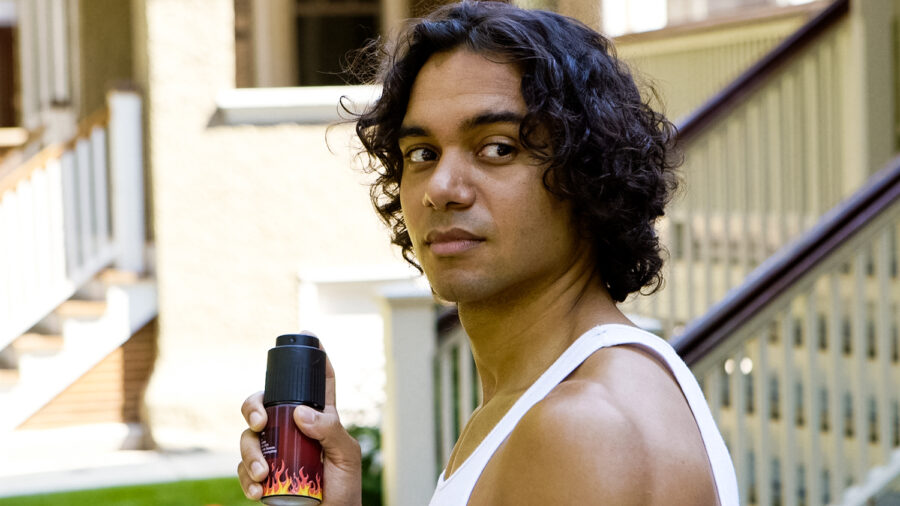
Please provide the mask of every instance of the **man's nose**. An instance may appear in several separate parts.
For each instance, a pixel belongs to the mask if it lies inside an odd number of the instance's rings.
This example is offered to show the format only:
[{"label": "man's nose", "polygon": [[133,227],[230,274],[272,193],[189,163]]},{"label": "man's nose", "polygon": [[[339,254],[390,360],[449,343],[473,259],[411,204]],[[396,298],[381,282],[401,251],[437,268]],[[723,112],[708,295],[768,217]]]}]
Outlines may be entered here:
[{"label": "man's nose", "polygon": [[437,210],[462,209],[471,206],[474,201],[475,193],[472,183],[472,169],[471,164],[466,158],[464,154],[457,153],[447,150],[439,160],[430,175],[423,200],[423,204],[427,207],[432,207]]}]

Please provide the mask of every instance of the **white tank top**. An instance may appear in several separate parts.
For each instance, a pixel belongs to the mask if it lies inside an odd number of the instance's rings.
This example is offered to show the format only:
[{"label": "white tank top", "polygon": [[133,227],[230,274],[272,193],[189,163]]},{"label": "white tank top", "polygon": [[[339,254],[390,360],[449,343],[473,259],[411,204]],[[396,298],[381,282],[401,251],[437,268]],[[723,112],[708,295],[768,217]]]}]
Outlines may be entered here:
[{"label": "white tank top", "polygon": [[580,365],[590,355],[601,348],[626,344],[640,346],[663,362],[676,379],[690,407],[704,443],[712,470],[721,506],[737,506],[739,502],[736,475],[728,450],[711,414],[702,392],[695,378],[687,366],[668,343],[655,335],[634,327],[618,324],[596,326],[578,338],[531,386],[514,404],[465,461],[460,465],[449,479],[444,479],[446,468],[440,475],[430,506],[465,506],[483,470],[501,443],[507,438],[523,415]]}]

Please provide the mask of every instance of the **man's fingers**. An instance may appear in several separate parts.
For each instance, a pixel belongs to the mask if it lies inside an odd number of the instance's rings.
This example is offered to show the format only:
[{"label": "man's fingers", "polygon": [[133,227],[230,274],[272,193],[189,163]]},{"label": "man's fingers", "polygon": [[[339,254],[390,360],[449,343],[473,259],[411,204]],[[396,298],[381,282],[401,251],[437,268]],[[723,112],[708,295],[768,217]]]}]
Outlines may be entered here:
[{"label": "man's fingers", "polygon": [[269,471],[268,466],[262,454],[257,433],[247,428],[242,434],[240,441],[240,449],[242,462],[248,472],[248,476],[256,481],[263,481],[266,477]]},{"label": "man's fingers", "polygon": [[[336,406],[335,383],[335,375],[334,370],[326,351],[326,369],[325,373],[326,381],[326,405]],[[304,330],[300,333],[308,335],[318,338],[316,334],[310,331]],[[324,352],[325,349],[321,339],[319,338],[319,349]]]},{"label": "man's fingers", "polygon": [[266,424],[267,420],[267,415],[263,403],[263,392],[261,391],[253,394],[245,400],[241,407],[241,411],[250,429],[258,432],[262,431]]},{"label": "man's fingers", "polygon": [[342,426],[334,406],[327,406],[324,412],[319,412],[307,406],[298,406],[293,413],[295,422],[303,433],[321,443],[326,458],[339,467],[357,465],[360,460],[360,448],[358,443]]},{"label": "man's fingers", "polygon": [[[335,374],[330,360],[326,353],[326,406],[336,407],[335,379]],[[320,349],[324,350],[320,340]]]},{"label": "man's fingers", "polygon": [[250,478],[246,467],[242,461],[238,465],[238,475],[240,484],[246,497],[251,500],[260,500],[262,493],[262,487],[257,481]]}]

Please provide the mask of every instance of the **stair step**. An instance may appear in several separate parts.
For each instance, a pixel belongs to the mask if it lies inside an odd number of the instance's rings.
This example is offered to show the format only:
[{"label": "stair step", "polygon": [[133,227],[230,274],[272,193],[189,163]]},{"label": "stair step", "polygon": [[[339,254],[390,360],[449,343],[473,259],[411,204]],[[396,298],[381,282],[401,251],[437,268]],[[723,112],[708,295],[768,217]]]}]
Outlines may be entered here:
[{"label": "stair step", "polygon": [[18,369],[0,368],[0,391],[9,389],[17,383],[19,379],[19,373]]},{"label": "stair step", "polygon": [[63,337],[60,335],[52,334],[26,333],[15,340],[12,344],[13,349],[19,354],[34,353],[44,354],[57,352],[61,350],[63,346]]},{"label": "stair step", "polygon": [[134,272],[110,268],[106,268],[97,275],[97,279],[98,279],[105,284],[110,285],[119,285],[132,284],[136,283],[142,279],[140,275]]},{"label": "stair step", "polygon": [[85,300],[71,299],[62,303],[54,312],[62,318],[87,319],[97,319],[103,316],[106,311],[107,305],[106,301],[100,300]]}]

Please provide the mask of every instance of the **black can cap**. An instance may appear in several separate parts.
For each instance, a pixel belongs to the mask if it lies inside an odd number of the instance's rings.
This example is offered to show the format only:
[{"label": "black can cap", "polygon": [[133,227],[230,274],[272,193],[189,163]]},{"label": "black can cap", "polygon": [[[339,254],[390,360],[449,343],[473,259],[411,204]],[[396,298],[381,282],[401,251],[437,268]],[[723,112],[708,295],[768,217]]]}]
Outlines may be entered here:
[{"label": "black can cap", "polygon": [[319,340],[313,336],[302,334],[286,334],[277,337],[276,346],[268,351],[265,389],[263,402],[266,407],[277,404],[292,403],[308,405],[320,411],[325,408],[325,381],[326,355],[319,347]]}]

